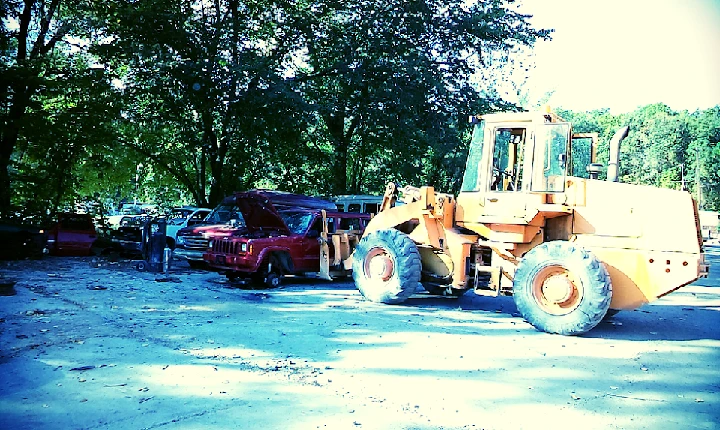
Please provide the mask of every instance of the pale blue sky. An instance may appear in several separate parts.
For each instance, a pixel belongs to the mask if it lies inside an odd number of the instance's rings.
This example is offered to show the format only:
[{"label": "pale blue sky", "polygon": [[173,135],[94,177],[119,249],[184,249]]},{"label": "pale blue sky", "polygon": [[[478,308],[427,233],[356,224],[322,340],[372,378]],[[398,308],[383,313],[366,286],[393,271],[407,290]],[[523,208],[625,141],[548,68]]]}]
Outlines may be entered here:
[{"label": "pale blue sky", "polygon": [[677,110],[705,109],[720,104],[720,0],[519,0],[521,12],[534,15],[531,21],[536,28],[555,28],[551,42],[539,42],[534,49],[535,68],[530,81],[531,97],[539,98],[548,91],[555,91],[548,103],[554,107],[562,107],[574,110],[586,110],[607,107],[614,113],[628,112],[647,104],[662,102]]}]

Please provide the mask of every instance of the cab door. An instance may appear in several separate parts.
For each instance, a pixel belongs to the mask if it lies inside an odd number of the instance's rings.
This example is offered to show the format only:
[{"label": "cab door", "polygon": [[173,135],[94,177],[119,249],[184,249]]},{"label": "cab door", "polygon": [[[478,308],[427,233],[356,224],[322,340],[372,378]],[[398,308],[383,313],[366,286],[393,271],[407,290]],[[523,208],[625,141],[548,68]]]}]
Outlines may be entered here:
[{"label": "cab door", "polygon": [[524,174],[524,164],[527,158],[525,153],[527,144],[531,137],[530,129],[516,125],[501,125],[493,128],[488,137],[489,143],[486,154],[490,157],[487,174],[488,182],[484,200],[484,216],[495,218],[501,218],[507,222],[513,218],[523,218],[525,214],[527,201],[527,186]]}]

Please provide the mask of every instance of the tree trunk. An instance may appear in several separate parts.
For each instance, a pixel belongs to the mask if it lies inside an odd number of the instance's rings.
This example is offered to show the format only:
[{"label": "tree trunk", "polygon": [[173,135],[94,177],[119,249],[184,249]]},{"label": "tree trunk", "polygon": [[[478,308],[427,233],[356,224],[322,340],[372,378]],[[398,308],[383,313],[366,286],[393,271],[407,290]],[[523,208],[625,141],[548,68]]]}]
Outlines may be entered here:
[{"label": "tree trunk", "polygon": [[20,122],[26,111],[29,100],[29,88],[23,83],[17,83],[13,85],[13,91],[14,95],[9,103],[11,104],[6,124],[0,132],[1,136],[0,143],[0,216],[8,216],[11,211],[11,184],[9,172],[10,160],[18,141],[20,126]]},{"label": "tree trunk", "polygon": [[212,208],[221,203],[225,196],[224,188],[222,182],[222,176],[223,164],[216,159],[212,159],[210,164],[211,170],[211,181],[209,197],[209,202]]},{"label": "tree trunk", "polygon": [[207,154],[209,159],[210,171],[211,175],[210,192],[208,198],[209,204],[213,207],[219,204],[225,196],[223,177],[223,169],[228,147],[227,137],[218,139],[215,129],[212,117],[212,112],[208,110],[202,114],[204,121],[204,145],[208,150]]},{"label": "tree trunk", "polygon": [[345,133],[345,114],[331,114],[323,116],[329,132],[334,150],[332,165],[332,175],[333,175],[331,192],[335,195],[347,194],[347,172],[349,135]]},{"label": "tree trunk", "polygon": [[14,139],[6,135],[7,129],[3,133],[0,149],[0,217],[7,217],[10,213],[11,197],[10,188],[11,184],[8,169],[10,161],[10,157],[13,151],[17,137],[16,133]]}]

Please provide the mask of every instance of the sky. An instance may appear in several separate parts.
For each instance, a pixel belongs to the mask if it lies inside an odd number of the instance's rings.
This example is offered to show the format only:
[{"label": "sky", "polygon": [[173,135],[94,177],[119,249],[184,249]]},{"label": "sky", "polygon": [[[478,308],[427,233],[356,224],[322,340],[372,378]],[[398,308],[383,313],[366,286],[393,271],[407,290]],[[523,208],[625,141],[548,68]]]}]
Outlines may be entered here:
[{"label": "sky", "polygon": [[551,41],[537,42],[533,51],[535,67],[527,84],[532,99],[538,100],[549,92],[553,92],[547,104],[577,111],[608,108],[615,114],[631,111],[648,104],[664,103],[674,110],[689,110],[706,109],[720,104],[720,0],[519,0],[519,12],[533,15],[530,21],[535,28],[555,28]]}]

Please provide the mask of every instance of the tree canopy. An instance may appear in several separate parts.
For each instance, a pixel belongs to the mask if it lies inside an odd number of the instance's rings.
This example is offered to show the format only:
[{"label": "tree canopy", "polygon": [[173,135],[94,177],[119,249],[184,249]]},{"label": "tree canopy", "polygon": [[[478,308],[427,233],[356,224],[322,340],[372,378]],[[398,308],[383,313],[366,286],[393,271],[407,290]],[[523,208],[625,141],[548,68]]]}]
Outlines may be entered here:
[{"label": "tree canopy", "polygon": [[[169,206],[183,203],[212,207],[230,192],[260,187],[325,196],[355,193],[381,193],[387,181],[431,185],[446,192],[458,192],[469,142],[467,115],[519,108],[482,89],[472,79],[483,70],[511,60],[512,51],[531,48],[536,40],[550,38],[550,30],[534,28],[511,0],[458,1],[258,0],[7,0],[0,5],[0,215],[45,216],[84,201],[112,207],[126,198]],[[623,181],[700,190],[705,207],[720,206],[717,188],[720,130],[717,108],[695,112],[674,112],[660,103],[617,117],[605,111],[560,113],[575,122],[576,131],[597,131],[607,140],[619,125],[630,124],[632,132],[623,145],[620,174]]]}]

